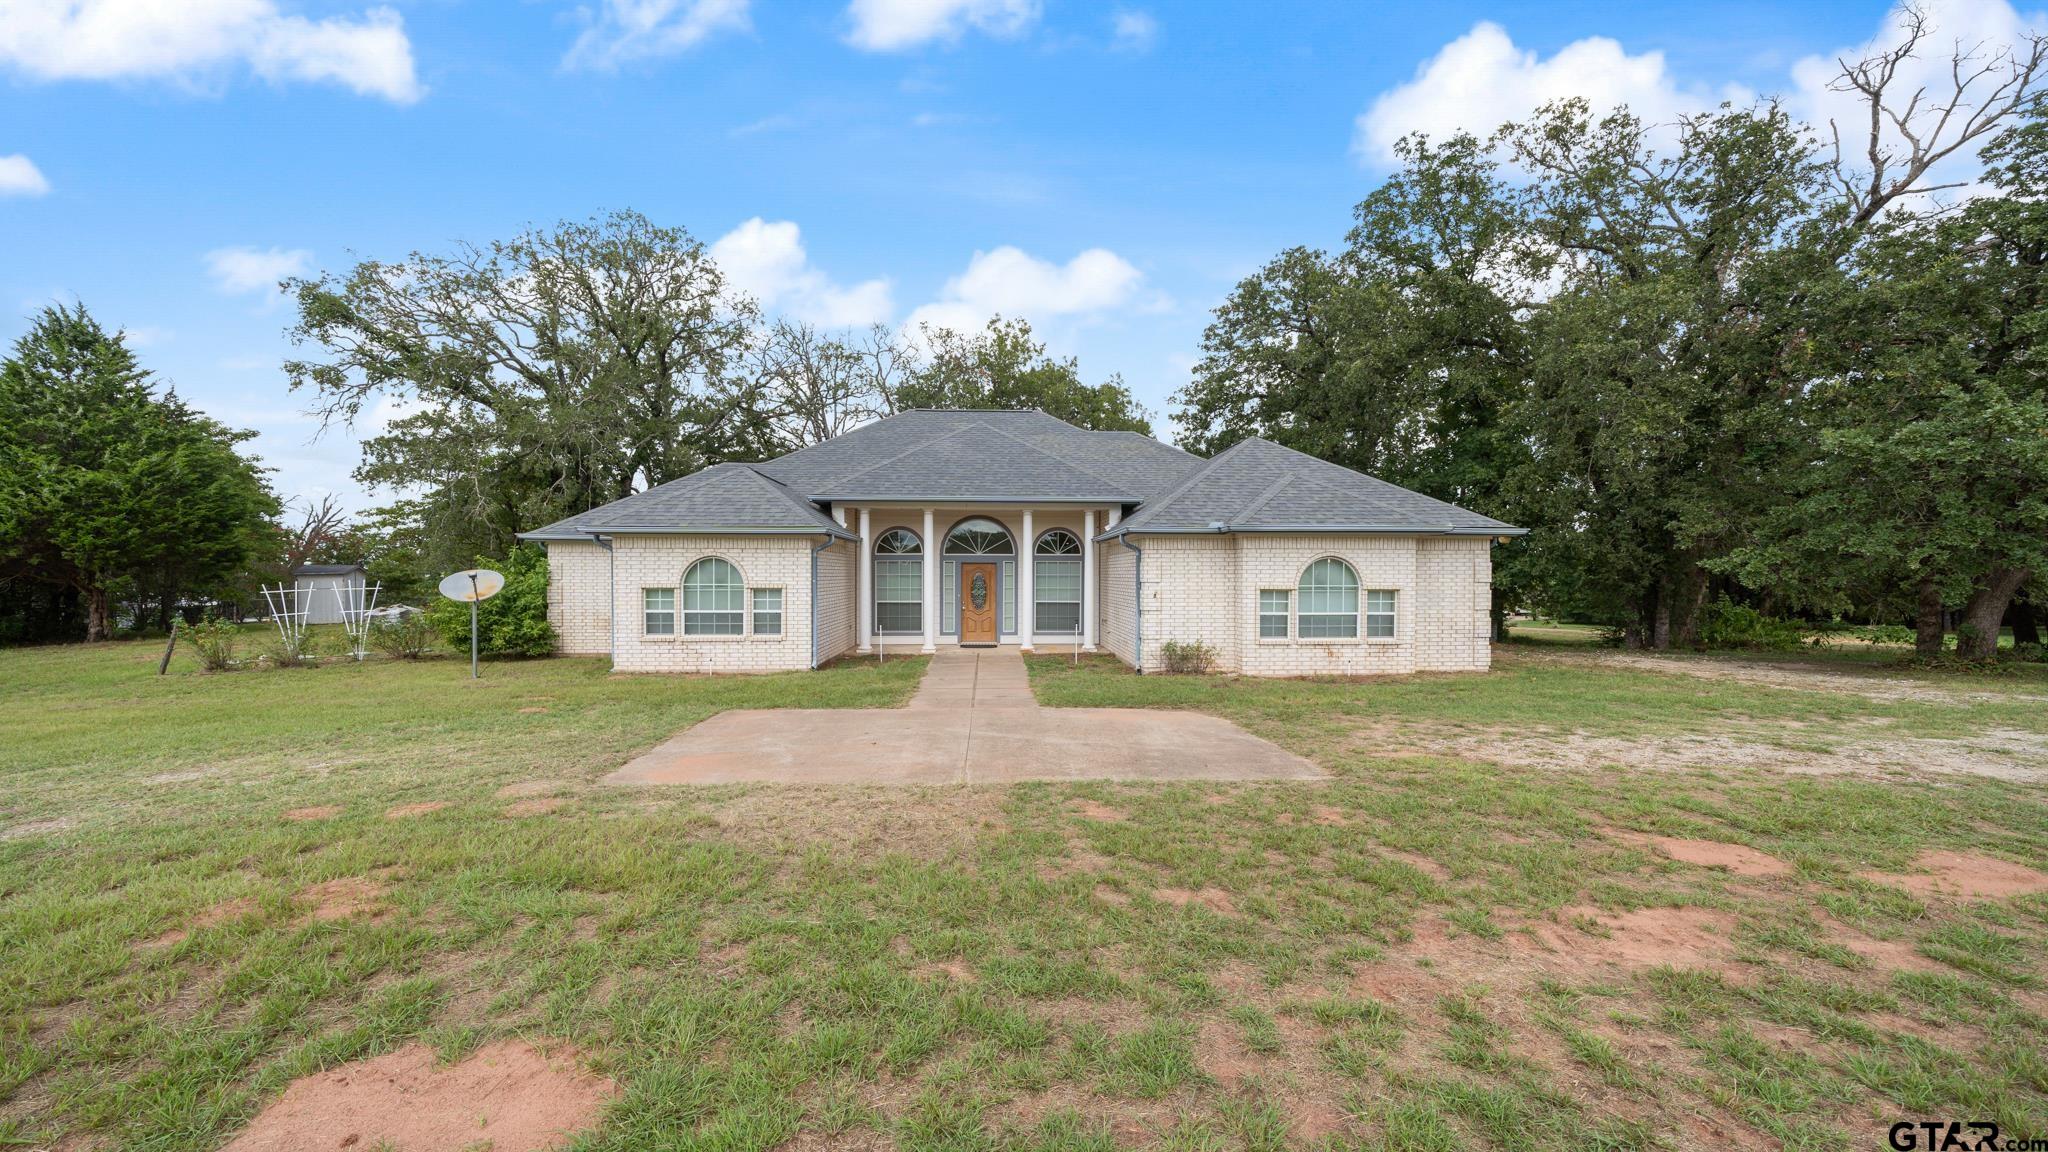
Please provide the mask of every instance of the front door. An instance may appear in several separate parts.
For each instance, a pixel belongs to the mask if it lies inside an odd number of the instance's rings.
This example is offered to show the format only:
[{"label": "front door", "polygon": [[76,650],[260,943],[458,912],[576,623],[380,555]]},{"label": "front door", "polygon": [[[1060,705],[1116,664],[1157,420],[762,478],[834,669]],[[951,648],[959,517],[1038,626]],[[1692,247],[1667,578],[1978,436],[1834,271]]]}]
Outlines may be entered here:
[{"label": "front door", "polygon": [[960,636],[962,645],[994,645],[998,643],[998,615],[997,565],[990,563],[962,563],[959,568]]}]

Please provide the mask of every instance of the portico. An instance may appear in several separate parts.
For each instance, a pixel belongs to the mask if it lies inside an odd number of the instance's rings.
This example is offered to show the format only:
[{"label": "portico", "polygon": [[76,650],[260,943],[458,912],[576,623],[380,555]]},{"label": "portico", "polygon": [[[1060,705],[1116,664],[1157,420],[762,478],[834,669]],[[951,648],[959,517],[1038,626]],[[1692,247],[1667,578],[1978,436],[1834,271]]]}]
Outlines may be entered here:
[{"label": "portico", "polygon": [[834,505],[833,518],[858,536],[858,652],[871,653],[878,647],[912,647],[927,654],[943,647],[1015,646],[1026,652],[1048,645],[1094,651],[1101,620],[1097,594],[1097,534],[1120,520],[1122,506],[1046,502],[1005,506],[879,502]]}]

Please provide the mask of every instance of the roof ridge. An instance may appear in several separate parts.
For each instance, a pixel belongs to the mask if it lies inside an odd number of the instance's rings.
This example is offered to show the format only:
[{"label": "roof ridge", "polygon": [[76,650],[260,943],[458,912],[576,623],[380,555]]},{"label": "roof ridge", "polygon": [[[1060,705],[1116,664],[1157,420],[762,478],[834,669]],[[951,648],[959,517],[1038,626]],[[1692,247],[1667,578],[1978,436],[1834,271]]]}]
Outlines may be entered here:
[{"label": "roof ridge", "polygon": [[[1360,477],[1381,489],[1389,489],[1407,496],[1427,501],[1445,510],[1483,516],[1459,505],[1392,482],[1367,472],[1345,466],[1276,442],[1266,441],[1270,445],[1292,455],[1314,463],[1321,474],[1343,473],[1348,481],[1351,477]],[[1318,475],[1303,478],[1329,488]],[[1373,502],[1385,506],[1384,502],[1374,497]]]},{"label": "roof ridge", "polygon": [[[863,469],[832,479],[827,486],[838,487],[896,462],[906,457],[977,427],[989,428],[977,420],[963,425],[941,435],[920,443]],[[915,411],[941,411],[920,409]]]},{"label": "roof ridge", "polygon": [[1155,501],[1144,501],[1130,519],[1162,511],[1183,495],[1212,470],[1215,465],[1234,454],[1250,440],[1259,438],[1252,437],[1237,442],[1206,461],[1173,489]]},{"label": "roof ridge", "polygon": [[1280,479],[1270,486],[1250,503],[1239,509],[1236,515],[1237,519],[1248,521],[1261,509],[1272,500],[1293,481],[1294,477],[1290,475],[1283,475]]},{"label": "roof ridge", "polygon": [[1027,449],[1050,458],[1102,481],[1125,496],[1134,495],[1122,481],[1103,474],[1054,450],[1032,443],[1004,430],[981,424],[992,432],[1009,438]]}]

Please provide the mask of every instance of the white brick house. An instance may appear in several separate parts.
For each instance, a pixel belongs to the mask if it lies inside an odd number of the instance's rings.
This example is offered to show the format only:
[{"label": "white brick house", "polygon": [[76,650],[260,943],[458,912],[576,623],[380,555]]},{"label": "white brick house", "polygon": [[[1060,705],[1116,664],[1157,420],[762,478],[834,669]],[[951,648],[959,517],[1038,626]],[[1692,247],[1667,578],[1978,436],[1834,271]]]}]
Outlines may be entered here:
[{"label": "white brick house", "polygon": [[1165,643],[1204,641],[1223,670],[1273,676],[1485,669],[1489,664],[1490,544],[1522,530],[1254,437],[1207,461],[1136,433],[1084,431],[1040,412],[918,410],[884,419],[813,447],[761,464],[723,464],[522,535],[546,543],[550,561],[549,613],[564,653],[608,655],[618,671],[769,671],[814,667],[849,651],[933,651],[942,644],[1105,649],[1141,671],[1159,668]]}]

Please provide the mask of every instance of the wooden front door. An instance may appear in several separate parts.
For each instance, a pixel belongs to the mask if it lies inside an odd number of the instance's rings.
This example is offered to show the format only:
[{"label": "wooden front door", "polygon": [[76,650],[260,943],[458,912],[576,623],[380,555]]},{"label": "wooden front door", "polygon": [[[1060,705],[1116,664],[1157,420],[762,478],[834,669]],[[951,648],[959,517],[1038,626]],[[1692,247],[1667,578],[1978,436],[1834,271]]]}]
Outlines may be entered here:
[{"label": "wooden front door", "polygon": [[998,565],[991,563],[962,563],[959,568],[960,642],[964,645],[994,645],[998,643]]}]

